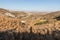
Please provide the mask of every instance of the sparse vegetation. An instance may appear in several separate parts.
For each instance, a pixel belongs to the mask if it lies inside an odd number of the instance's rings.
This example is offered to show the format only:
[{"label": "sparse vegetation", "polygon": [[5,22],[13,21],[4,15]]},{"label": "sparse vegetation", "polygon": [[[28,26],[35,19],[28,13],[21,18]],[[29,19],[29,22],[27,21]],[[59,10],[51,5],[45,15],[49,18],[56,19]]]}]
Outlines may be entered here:
[{"label": "sparse vegetation", "polygon": [[[31,15],[25,15],[25,12],[21,12],[21,14],[20,14],[20,12],[11,12],[4,9],[0,9],[0,40],[60,40],[60,21],[57,21],[60,20],[60,16],[59,15],[60,15],[60,13],[59,12],[54,12],[50,14],[44,14],[45,15],[33,14],[33,16],[31,16],[32,14]],[[4,13],[8,12],[8,13],[11,13],[11,15],[13,14],[13,15],[15,15],[16,17],[12,17],[11,16],[10,17],[5,15]],[[24,17],[26,18],[24,18],[21,15],[25,15]],[[23,22],[22,20],[25,20],[25,22]],[[54,19],[55,17],[57,20]],[[57,15],[57,13],[59,14]],[[22,14],[22,13],[24,13]],[[20,17],[22,17],[20,18]],[[21,18],[23,18],[21,19]],[[42,24],[44,24],[42,25]],[[1,10],[2,10],[2,11]],[[14,14],[15,13],[15,14]],[[55,14],[54,14],[55,13]],[[57,15],[57,16],[56,15]],[[21,21],[22,21],[22,22]]]}]

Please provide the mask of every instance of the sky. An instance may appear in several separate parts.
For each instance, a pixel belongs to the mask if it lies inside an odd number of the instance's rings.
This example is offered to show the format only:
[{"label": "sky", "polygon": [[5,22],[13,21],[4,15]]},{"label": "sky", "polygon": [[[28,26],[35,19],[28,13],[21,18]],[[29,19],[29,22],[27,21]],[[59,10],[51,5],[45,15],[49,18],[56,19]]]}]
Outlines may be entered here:
[{"label": "sky", "polygon": [[0,0],[0,8],[2,8],[14,10],[27,11],[60,11],[60,0]]}]

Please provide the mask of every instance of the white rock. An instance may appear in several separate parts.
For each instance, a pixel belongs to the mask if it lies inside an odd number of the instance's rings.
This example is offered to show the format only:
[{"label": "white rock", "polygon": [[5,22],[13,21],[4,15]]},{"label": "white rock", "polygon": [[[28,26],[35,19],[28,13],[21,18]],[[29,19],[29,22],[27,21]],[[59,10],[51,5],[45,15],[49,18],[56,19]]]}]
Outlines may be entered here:
[{"label": "white rock", "polygon": [[14,17],[16,16],[10,13],[6,12],[5,15],[8,16]]},{"label": "white rock", "polygon": [[21,21],[21,23],[25,23],[25,21]]}]

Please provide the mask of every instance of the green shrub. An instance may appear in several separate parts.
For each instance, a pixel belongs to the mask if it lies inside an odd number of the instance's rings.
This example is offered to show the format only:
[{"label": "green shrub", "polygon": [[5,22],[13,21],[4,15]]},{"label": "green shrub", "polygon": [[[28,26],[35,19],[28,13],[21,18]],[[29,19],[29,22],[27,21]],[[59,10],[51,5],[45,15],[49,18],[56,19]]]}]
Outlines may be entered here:
[{"label": "green shrub", "polygon": [[47,23],[49,21],[42,21],[44,22],[40,22],[33,24],[35,25],[39,25]]}]

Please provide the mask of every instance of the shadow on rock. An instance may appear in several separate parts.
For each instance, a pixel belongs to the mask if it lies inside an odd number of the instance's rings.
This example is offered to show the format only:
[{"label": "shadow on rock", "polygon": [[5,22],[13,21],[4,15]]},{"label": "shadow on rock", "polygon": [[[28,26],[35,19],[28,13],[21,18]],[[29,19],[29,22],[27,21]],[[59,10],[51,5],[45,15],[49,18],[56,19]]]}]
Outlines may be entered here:
[{"label": "shadow on rock", "polygon": [[56,31],[58,30],[52,32],[52,34],[47,33],[46,35],[43,35],[39,33],[36,33],[36,34],[32,32],[32,26],[30,29],[30,33],[26,32],[20,33],[21,32],[17,32],[13,30],[8,30],[0,32],[0,40],[60,40],[60,31]]}]

